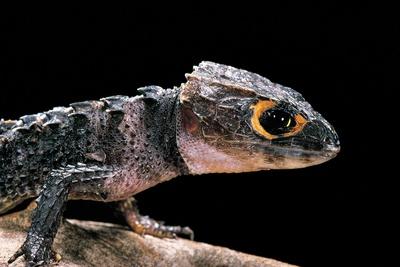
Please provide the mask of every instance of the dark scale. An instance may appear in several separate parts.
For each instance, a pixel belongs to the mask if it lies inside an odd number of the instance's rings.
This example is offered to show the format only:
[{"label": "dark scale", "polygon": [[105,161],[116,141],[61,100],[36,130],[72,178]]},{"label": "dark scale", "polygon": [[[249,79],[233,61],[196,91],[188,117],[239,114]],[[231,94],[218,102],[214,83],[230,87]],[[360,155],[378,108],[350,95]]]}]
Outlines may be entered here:
[{"label": "dark scale", "polygon": [[[51,248],[67,199],[85,199],[103,201],[117,201],[119,210],[123,213],[128,224],[135,232],[162,237],[174,237],[178,234],[194,235],[188,227],[166,226],[138,213],[135,202],[131,197],[135,194],[159,183],[184,174],[239,172],[300,167],[318,164],[332,158],[338,151],[338,138],[332,127],[294,90],[274,83],[254,73],[211,62],[202,62],[187,78],[187,82],[180,87],[165,90],[157,86],[149,86],[138,89],[142,96],[134,97],[118,96],[108,97],[100,100],[75,103],[66,108],[61,107],[42,113],[22,117],[15,121],[0,120],[0,214],[8,212],[25,199],[36,198],[37,207],[33,214],[32,223],[25,242],[9,261],[10,263],[23,254],[29,267],[51,262]],[[287,135],[279,140],[267,140],[252,128],[251,120],[254,115],[251,106],[261,99],[269,99],[275,103],[291,106],[294,112],[304,114],[308,119],[302,131],[296,136]],[[274,134],[290,133],[292,118],[281,110],[267,110],[259,120],[262,127]]]}]

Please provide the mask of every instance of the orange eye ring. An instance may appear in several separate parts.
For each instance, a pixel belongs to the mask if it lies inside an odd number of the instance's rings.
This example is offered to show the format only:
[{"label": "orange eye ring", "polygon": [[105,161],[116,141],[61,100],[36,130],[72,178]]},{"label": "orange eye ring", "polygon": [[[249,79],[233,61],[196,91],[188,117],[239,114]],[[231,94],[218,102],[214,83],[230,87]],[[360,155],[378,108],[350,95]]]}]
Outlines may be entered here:
[{"label": "orange eye ring", "polygon": [[253,114],[251,120],[251,124],[254,130],[259,134],[269,140],[276,139],[282,137],[288,137],[293,136],[300,132],[304,127],[308,121],[301,115],[297,113],[294,117],[296,124],[290,131],[281,135],[274,135],[266,131],[260,123],[260,118],[264,112],[273,108],[277,105],[275,101],[271,100],[260,100],[249,108],[253,109]]},{"label": "orange eye ring", "polygon": [[271,100],[260,100],[255,104],[250,106],[251,109],[253,109],[253,114],[251,120],[251,124],[253,128],[256,132],[269,140],[271,140],[277,138],[277,136],[269,133],[261,126],[259,119],[263,113],[267,110],[271,109],[276,106],[275,102]]},{"label": "orange eye ring", "polygon": [[296,125],[292,128],[290,132],[283,134],[284,137],[288,137],[293,136],[299,133],[304,127],[308,121],[301,115],[300,114],[296,114],[294,117],[295,121],[296,121]]}]

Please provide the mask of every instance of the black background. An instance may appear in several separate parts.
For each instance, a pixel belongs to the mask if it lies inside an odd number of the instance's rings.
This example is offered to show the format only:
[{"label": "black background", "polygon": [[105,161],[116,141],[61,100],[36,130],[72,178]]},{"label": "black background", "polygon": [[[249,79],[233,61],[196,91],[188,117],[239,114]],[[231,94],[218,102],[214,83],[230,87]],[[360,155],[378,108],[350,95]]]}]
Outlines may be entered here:
[{"label": "black background", "polygon": [[[244,174],[191,176],[177,178],[137,195],[142,212],[171,224],[190,225],[195,231],[197,240],[305,266],[385,265],[391,255],[387,240],[395,240],[392,227],[398,208],[395,202],[394,185],[395,175],[388,171],[398,156],[389,154],[397,150],[397,135],[398,117],[395,104],[390,104],[398,84],[392,83],[398,75],[398,44],[399,24],[391,7],[371,5],[339,5],[326,1],[322,4],[283,4],[279,6],[227,3],[219,5],[198,2],[194,5],[180,4],[181,9],[156,5],[148,7],[62,8],[40,7],[11,10],[3,9],[1,18],[0,85],[0,117],[9,119],[50,109],[55,106],[65,106],[72,102],[94,99],[116,94],[135,95],[138,87],[154,84],[167,88],[184,82],[184,75],[202,60],[209,60],[253,71],[297,90],[334,125],[341,139],[342,150],[338,157],[325,164],[305,169]],[[104,204],[85,202],[70,202],[65,216],[93,220],[116,221],[111,209]]]}]

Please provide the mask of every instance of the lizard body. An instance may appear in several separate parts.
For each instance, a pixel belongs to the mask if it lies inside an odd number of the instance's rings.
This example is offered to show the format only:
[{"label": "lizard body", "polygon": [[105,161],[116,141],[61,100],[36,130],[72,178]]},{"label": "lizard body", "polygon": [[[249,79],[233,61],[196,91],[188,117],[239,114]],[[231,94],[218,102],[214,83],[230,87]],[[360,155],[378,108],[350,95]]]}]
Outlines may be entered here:
[{"label": "lizard body", "polygon": [[203,62],[186,76],[188,81],[179,87],[165,90],[156,86],[140,87],[141,95],[136,97],[116,96],[94,101],[75,103],[66,108],[59,107],[47,112],[22,117],[16,121],[0,121],[0,214],[8,211],[25,199],[38,197],[38,204],[26,242],[11,260],[21,255],[25,256],[28,265],[49,263],[51,256],[51,245],[61,219],[65,200],[70,199],[86,199],[102,201],[121,201],[121,209],[126,216],[129,225],[136,231],[148,232],[160,236],[170,236],[167,232],[191,234],[190,229],[160,225],[150,219],[141,220],[135,207],[122,201],[137,193],[179,175],[228,172],[243,172],[273,169],[283,169],[304,167],[321,163],[335,156],[339,149],[338,137],[331,125],[305,101],[301,95],[292,89],[276,84],[254,73],[211,62]]}]

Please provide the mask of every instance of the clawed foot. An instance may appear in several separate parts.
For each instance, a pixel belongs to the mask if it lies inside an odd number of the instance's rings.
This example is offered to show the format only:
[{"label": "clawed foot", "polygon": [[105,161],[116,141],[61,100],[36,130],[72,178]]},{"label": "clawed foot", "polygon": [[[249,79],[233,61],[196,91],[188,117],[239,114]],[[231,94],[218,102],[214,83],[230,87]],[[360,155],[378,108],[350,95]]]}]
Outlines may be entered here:
[{"label": "clawed foot", "polygon": [[194,238],[194,232],[188,227],[174,226],[170,226],[164,225],[164,222],[160,222],[150,218],[151,217],[140,215],[136,203],[135,199],[131,198],[126,200],[119,203],[119,209],[124,216],[126,221],[133,231],[137,233],[142,235],[147,234],[163,238],[175,238],[180,235],[188,236],[192,241]]},{"label": "clawed foot", "polygon": [[26,261],[26,265],[30,267],[43,266],[48,264],[52,261],[58,262],[61,258],[61,256],[53,251],[52,252],[51,245],[51,239],[47,239],[42,237],[32,235],[28,235],[27,239],[21,247],[17,251],[8,261],[9,264],[13,262],[21,256],[25,256],[24,257]]},{"label": "clawed foot", "polygon": [[192,241],[194,238],[194,232],[188,227],[174,226],[170,226],[164,225],[164,222],[157,221],[147,216],[140,216],[139,220],[135,220],[134,222],[127,222],[135,232],[139,234],[147,234],[163,238],[175,238],[179,235],[183,235],[189,237]]}]

